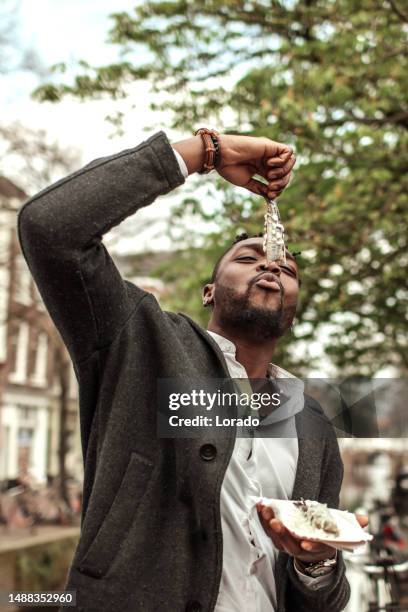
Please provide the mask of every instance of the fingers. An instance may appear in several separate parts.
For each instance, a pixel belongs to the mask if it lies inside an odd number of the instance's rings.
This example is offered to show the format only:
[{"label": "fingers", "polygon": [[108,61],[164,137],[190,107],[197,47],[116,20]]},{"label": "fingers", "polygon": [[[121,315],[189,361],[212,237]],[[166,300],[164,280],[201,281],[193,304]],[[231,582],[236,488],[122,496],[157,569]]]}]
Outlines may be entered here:
[{"label": "fingers", "polygon": [[257,509],[261,516],[261,520],[263,520],[265,525],[271,520],[276,517],[275,516],[273,510],[271,507],[263,506],[262,502],[258,502],[256,505]]},{"label": "fingers", "polygon": [[267,192],[268,198],[272,199],[279,196],[289,183],[290,181],[291,175],[289,174],[283,178],[271,181],[268,183]]},{"label": "fingers", "polygon": [[281,166],[277,166],[271,169],[267,173],[266,178],[269,180],[273,180],[282,178],[290,173],[296,162],[296,157],[292,154],[288,160]]},{"label": "fingers", "polygon": [[290,158],[293,153],[293,149],[288,145],[270,140],[267,139],[266,142],[265,153],[265,157],[268,158],[268,164],[273,165],[283,165]]},{"label": "fingers", "polygon": [[300,544],[300,548],[314,556],[318,556],[320,558],[328,558],[335,555],[335,548],[316,542],[312,542],[308,540],[302,540]]},{"label": "fingers", "polygon": [[245,186],[247,189],[254,193],[258,195],[261,195],[265,197],[268,197],[268,189],[269,189],[268,185],[256,179],[252,178],[251,178]]},{"label": "fingers", "polygon": [[292,535],[285,527],[282,522],[275,518],[272,508],[262,506],[262,504],[257,504],[257,509],[263,526],[266,532],[273,542],[276,548],[306,562],[318,560],[334,556],[335,552],[333,548],[321,543],[308,540],[300,540]]},{"label": "fingers", "polygon": [[361,527],[365,527],[368,525],[369,521],[368,516],[359,514],[356,513],[355,516]]},{"label": "fingers", "polygon": [[[292,148],[287,145],[275,142],[265,138],[241,137],[235,136],[224,136],[223,140],[224,144],[224,157],[223,162],[217,169],[218,173],[225,179],[235,185],[244,187],[253,193],[268,198],[278,197],[289,183],[291,171],[296,161]],[[228,146],[227,138],[231,139],[230,153]],[[267,183],[262,182],[263,177]],[[257,177],[262,177],[259,181]]]},{"label": "fingers", "polygon": [[333,548],[321,543],[308,540],[300,540],[294,537],[284,526],[284,525],[275,519],[270,522],[270,527],[273,532],[272,539],[275,545],[278,549],[306,562],[315,561],[331,557],[335,555],[335,551]]},{"label": "fingers", "polygon": [[286,162],[282,165],[278,167],[275,167],[266,173],[266,177],[268,181],[268,187],[267,194],[270,199],[273,199],[279,196],[289,183],[291,178],[291,172],[296,162],[296,157],[292,154]]},{"label": "fingers", "polygon": [[295,540],[289,533],[281,522],[276,519],[272,519],[269,523],[270,532],[270,536],[273,541],[275,546],[280,550],[289,554],[293,556],[299,557],[299,555],[302,555],[302,550],[300,547],[300,542]]}]

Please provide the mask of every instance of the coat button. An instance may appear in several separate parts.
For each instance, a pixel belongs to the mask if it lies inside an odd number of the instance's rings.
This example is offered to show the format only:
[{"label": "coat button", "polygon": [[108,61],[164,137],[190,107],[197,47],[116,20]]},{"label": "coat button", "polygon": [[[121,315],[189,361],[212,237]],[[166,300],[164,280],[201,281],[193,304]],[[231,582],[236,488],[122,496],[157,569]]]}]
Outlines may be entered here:
[{"label": "coat button", "polygon": [[190,601],[192,602],[188,602],[188,603],[186,606],[185,612],[201,612],[202,608],[202,605],[197,601]]},{"label": "coat button", "polygon": [[200,456],[203,460],[207,461],[211,461],[215,459],[217,452],[217,451],[216,447],[212,444],[204,444],[200,449]]}]

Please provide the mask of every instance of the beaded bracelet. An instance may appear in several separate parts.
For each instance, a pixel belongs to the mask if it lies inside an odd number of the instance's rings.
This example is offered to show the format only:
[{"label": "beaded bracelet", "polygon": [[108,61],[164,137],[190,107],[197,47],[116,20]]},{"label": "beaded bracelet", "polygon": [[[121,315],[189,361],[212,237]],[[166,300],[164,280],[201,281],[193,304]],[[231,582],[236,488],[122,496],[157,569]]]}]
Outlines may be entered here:
[{"label": "beaded bracelet", "polygon": [[198,173],[202,174],[206,174],[212,171],[219,165],[221,158],[221,151],[218,137],[220,133],[215,130],[206,128],[200,128],[195,133],[195,135],[200,135],[202,139],[204,146],[206,156],[204,162],[203,169]]}]

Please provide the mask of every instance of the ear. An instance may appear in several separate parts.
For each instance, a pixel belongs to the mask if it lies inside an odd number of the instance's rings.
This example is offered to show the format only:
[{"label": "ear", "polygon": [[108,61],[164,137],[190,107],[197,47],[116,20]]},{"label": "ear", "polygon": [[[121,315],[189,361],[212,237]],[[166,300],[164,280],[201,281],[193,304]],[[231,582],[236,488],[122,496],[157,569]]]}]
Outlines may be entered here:
[{"label": "ear", "polygon": [[205,307],[209,306],[214,303],[213,302],[213,298],[214,286],[211,282],[211,284],[207,284],[204,286],[202,295],[203,301],[203,306]]}]

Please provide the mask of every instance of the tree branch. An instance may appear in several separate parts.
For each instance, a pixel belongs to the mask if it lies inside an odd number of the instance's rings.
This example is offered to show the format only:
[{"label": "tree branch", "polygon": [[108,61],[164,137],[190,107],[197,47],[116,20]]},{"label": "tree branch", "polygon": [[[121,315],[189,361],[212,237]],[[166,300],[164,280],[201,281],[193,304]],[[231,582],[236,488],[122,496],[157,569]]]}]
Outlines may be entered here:
[{"label": "tree branch", "polygon": [[408,15],[407,15],[401,11],[401,10],[397,5],[395,1],[396,0],[389,0],[390,6],[391,4],[392,9],[397,16],[398,16],[400,20],[406,23],[408,23]]}]

